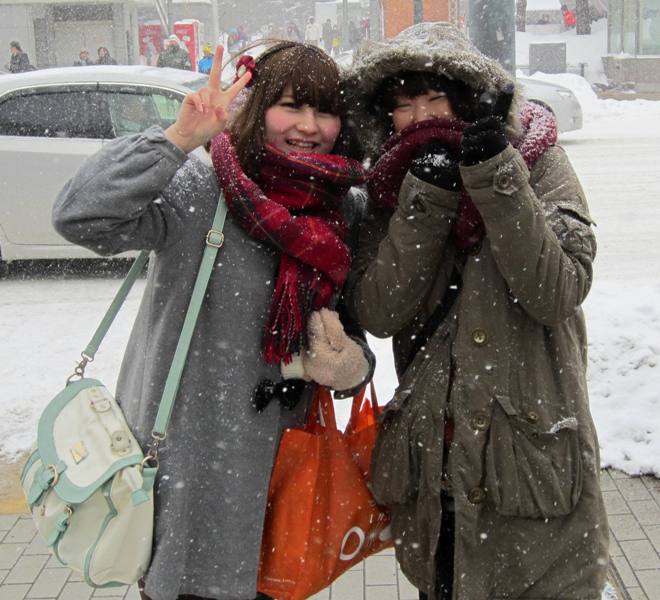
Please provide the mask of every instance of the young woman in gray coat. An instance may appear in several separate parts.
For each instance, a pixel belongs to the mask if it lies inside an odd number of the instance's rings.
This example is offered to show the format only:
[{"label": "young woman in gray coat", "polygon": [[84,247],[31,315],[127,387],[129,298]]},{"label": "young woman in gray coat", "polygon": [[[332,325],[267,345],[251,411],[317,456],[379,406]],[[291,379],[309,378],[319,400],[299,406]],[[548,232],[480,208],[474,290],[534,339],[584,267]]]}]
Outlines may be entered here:
[{"label": "young woman in gray coat", "polygon": [[[160,454],[153,559],[142,590],[144,599],[171,600],[184,596],[228,600],[255,599],[260,551],[269,480],[281,432],[303,421],[314,381],[349,395],[373,372],[373,358],[361,339],[348,335],[334,307],[350,265],[350,214],[357,211],[348,188],[363,181],[361,164],[345,156],[347,147],[342,129],[339,74],[335,63],[318,48],[284,41],[269,48],[255,63],[246,59],[247,72],[224,92],[220,86],[222,47],[218,47],[207,87],[186,97],[176,122],[166,130],[154,126],[141,134],[115,140],[89,159],[61,192],[53,209],[56,228],[68,239],[106,255],[145,248],[152,251],[146,288],[120,373],[116,395],[137,438],[146,446],[221,190],[230,211],[224,229],[225,240],[199,316],[167,436]],[[212,167],[187,153],[211,140]],[[250,81],[243,103],[226,131],[230,103]]]},{"label": "young woman in gray coat", "polygon": [[557,146],[554,117],[538,106],[519,103],[514,80],[498,64],[479,53],[454,26],[443,23],[423,23],[407,29],[393,39],[368,45],[356,53],[349,89],[354,95],[355,117],[371,143],[373,166],[369,175],[370,218],[365,219],[348,293],[348,304],[362,326],[379,337],[392,336],[400,385],[385,411],[374,456],[372,482],[375,497],[391,508],[396,554],[403,571],[425,599],[460,600],[599,600],[605,583],[608,560],[608,527],[600,489],[598,444],[589,408],[586,381],[586,331],[581,305],[590,288],[596,245],[584,192],[563,150]]}]

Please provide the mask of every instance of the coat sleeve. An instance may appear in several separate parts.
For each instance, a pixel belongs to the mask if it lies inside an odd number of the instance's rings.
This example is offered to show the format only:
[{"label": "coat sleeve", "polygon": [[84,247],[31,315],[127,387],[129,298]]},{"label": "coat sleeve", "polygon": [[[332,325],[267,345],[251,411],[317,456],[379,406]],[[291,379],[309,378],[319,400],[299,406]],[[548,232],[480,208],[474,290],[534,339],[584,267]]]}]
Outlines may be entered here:
[{"label": "coat sleeve", "polygon": [[530,174],[517,150],[509,146],[502,153],[479,165],[461,168],[462,181],[484,219],[487,235],[496,263],[512,294],[531,317],[544,325],[553,326],[573,315],[586,297],[592,282],[592,263],[597,248],[584,193],[564,151],[558,147],[551,147],[539,160]]},{"label": "coat sleeve", "polygon": [[152,127],[141,134],[116,139],[86,161],[58,195],[53,208],[53,222],[57,231],[70,242],[86,247],[101,255],[111,255],[130,250],[157,250],[168,245],[177,237],[182,223],[176,207],[169,202],[164,192],[175,173],[187,159],[187,155],[166,139],[162,128]]},{"label": "coat sleeve", "polygon": [[349,310],[366,330],[377,337],[387,337],[395,335],[418,313],[432,287],[437,285],[438,266],[442,260],[458,203],[459,193],[447,191],[422,181],[408,173],[401,187],[398,206],[391,217],[381,211],[374,211],[365,221],[359,236],[358,249],[349,280],[347,295]]}]

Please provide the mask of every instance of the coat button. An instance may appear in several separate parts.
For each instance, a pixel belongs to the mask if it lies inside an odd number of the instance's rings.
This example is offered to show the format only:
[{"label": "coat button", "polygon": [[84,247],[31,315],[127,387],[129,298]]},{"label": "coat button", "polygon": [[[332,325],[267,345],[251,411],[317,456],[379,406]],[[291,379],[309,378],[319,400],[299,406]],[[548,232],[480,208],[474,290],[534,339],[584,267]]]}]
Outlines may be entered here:
[{"label": "coat button", "polygon": [[488,429],[489,425],[489,418],[487,414],[482,411],[477,411],[473,416],[471,421],[473,428],[479,431],[484,431]]},{"label": "coat button", "polygon": [[505,190],[509,189],[512,185],[513,179],[511,175],[507,173],[502,173],[497,176],[496,184],[499,189]]},{"label": "coat button", "polygon": [[485,500],[486,494],[482,488],[476,487],[469,491],[467,497],[469,502],[473,504],[479,504]]},{"label": "coat button", "polygon": [[480,346],[485,344],[487,339],[487,335],[484,329],[476,328],[472,333],[472,337],[474,344]]},{"label": "coat button", "polygon": [[415,198],[412,204],[413,208],[418,212],[425,213],[427,210],[425,203],[419,198]]},{"label": "coat button", "polygon": [[538,422],[539,418],[539,415],[535,412],[530,410],[527,414],[527,419],[530,423],[534,424]]}]

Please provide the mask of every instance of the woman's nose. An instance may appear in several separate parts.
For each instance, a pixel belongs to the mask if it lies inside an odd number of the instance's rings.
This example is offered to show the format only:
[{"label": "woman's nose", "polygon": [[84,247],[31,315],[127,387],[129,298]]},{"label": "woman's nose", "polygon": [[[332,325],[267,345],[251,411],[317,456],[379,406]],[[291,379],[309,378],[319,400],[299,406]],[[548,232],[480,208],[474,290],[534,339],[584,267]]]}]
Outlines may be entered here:
[{"label": "woman's nose", "polygon": [[413,108],[413,122],[416,123],[421,122],[430,118],[429,106],[425,103],[416,103]]},{"label": "woman's nose", "polygon": [[316,114],[315,110],[310,107],[304,107],[300,113],[300,117],[297,123],[297,128],[301,131],[307,133],[316,133],[318,130],[318,126],[316,118]]}]

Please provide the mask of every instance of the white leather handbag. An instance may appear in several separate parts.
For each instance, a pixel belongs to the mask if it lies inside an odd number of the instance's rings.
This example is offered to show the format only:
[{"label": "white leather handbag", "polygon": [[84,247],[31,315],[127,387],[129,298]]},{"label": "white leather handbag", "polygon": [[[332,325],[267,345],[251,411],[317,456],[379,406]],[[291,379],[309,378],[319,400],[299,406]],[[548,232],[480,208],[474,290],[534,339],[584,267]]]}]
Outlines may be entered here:
[{"label": "white leather handbag", "polygon": [[85,367],[91,361],[134,282],[148,260],[148,252],[142,252],[136,260],[72,375],[64,388],[47,406],[39,419],[37,440],[21,474],[22,486],[38,531],[60,562],[81,574],[90,586],[107,587],[134,583],[146,573],[151,558],[153,527],[153,489],[158,467],[158,447],[165,437],[192,336],[217,253],[224,240],[222,231],[227,208],[221,194],[212,227],[206,237],[206,245],[187,312],[160,403],[149,449],[145,455],[131,431],[118,404],[101,382],[84,376]]}]

